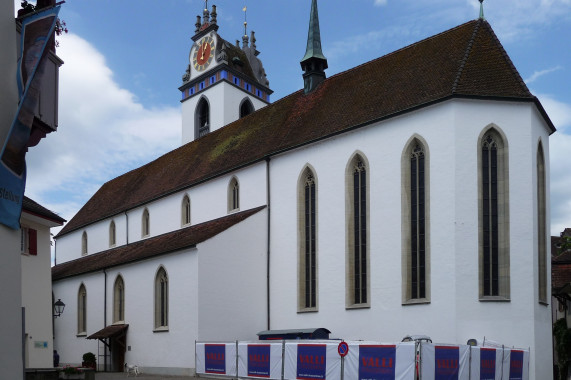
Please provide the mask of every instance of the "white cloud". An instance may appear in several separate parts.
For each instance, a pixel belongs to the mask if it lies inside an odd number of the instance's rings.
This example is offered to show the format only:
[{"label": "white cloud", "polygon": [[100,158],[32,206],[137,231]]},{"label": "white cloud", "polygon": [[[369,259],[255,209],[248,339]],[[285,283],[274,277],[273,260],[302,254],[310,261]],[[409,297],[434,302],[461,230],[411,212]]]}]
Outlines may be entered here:
[{"label": "white cloud", "polygon": [[90,44],[76,35],[69,34],[61,37],[58,55],[66,62],[60,69],[59,130],[47,136],[38,146],[31,149],[27,156],[28,174],[26,195],[69,220],[89,198],[104,182],[152,160],[180,145],[181,116],[179,107],[168,107],[148,109],[142,106],[132,93],[119,87],[113,79],[113,73],[106,65],[104,57]]},{"label": "white cloud", "polygon": [[536,71],[528,78],[524,80],[527,85],[528,85],[534,82],[539,78],[550,73],[557,71],[562,69],[562,66],[557,66],[548,69],[537,71]]},{"label": "white cloud", "polygon": [[375,0],[374,3],[375,6],[382,6],[387,5],[387,0]]}]

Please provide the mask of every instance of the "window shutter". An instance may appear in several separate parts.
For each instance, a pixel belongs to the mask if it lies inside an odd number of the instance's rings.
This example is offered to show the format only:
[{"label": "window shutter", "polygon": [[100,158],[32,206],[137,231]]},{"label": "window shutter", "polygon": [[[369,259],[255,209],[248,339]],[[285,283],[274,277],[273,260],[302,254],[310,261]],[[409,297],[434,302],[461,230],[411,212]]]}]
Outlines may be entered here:
[{"label": "window shutter", "polygon": [[28,233],[29,241],[29,246],[28,244],[29,250],[29,254],[32,255],[37,255],[37,230],[33,229],[29,229]]}]

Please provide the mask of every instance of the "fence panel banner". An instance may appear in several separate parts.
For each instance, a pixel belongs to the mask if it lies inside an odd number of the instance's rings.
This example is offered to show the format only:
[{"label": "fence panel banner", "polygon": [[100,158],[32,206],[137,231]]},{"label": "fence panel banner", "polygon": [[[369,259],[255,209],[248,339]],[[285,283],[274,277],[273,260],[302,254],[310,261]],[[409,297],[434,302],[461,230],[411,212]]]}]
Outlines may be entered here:
[{"label": "fence panel banner", "polygon": [[503,379],[516,380],[529,380],[529,351],[525,350],[508,349],[504,349],[503,368]]},{"label": "fence panel banner", "polygon": [[471,352],[470,357],[471,362],[470,366],[471,370],[471,380],[502,380],[503,350],[502,348],[484,347],[475,346],[470,348]]},{"label": "fence panel banner", "polygon": [[469,346],[462,345],[458,346],[452,345],[440,345],[428,343],[421,343],[421,374],[423,380],[469,380]]},{"label": "fence panel banner", "polygon": [[341,360],[337,350],[339,341],[310,341],[305,341],[301,342],[293,341],[286,341],[285,346],[284,380],[314,380],[319,379],[336,380],[340,380],[340,364]]},{"label": "fence panel banner", "polygon": [[200,374],[208,374],[226,376],[236,376],[237,372],[236,363],[236,342],[230,343],[196,343],[196,372]]},{"label": "fence panel banner", "polygon": [[282,341],[277,341],[272,343],[264,342],[265,343],[239,342],[238,347],[238,377],[258,378],[281,379],[282,369],[282,350],[283,346]]},{"label": "fence panel banner", "polygon": [[410,343],[388,344],[373,342],[348,342],[349,347],[349,351],[344,360],[344,379],[373,380],[414,380],[415,372],[415,343]]}]

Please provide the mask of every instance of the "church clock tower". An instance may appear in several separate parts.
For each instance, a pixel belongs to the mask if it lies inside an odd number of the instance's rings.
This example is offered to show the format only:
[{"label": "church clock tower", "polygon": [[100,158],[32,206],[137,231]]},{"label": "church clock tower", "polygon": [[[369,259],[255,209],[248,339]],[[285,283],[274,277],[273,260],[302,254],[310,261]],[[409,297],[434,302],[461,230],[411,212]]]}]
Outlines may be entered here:
[{"label": "church clock tower", "polygon": [[270,103],[271,90],[262,63],[259,59],[254,31],[249,38],[245,24],[241,48],[238,40],[234,45],[218,36],[217,12],[216,6],[212,6],[212,10],[208,11],[207,0],[202,16],[197,16],[195,35],[192,38],[193,44],[190,51],[188,68],[183,76],[183,84],[179,89],[182,95],[182,143],[185,144],[201,137],[257,110]]}]

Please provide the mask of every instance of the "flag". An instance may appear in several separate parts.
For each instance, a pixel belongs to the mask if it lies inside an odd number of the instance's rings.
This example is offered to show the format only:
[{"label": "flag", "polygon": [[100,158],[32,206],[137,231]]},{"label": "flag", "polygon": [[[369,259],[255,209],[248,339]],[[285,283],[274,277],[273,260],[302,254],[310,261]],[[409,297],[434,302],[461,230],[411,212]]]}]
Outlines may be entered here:
[{"label": "flag", "polygon": [[60,6],[39,11],[26,16],[22,20],[20,47],[20,55],[18,59],[17,80],[19,99],[18,109],[5,142],[0,153],[0,222],[10,228],[15,229],[20,229],[20,218],[25,187],[26,175],[25,155],[28,147],[28,143],[40,92],[42,76],[48,50],[46,46],[53,35]]}]

